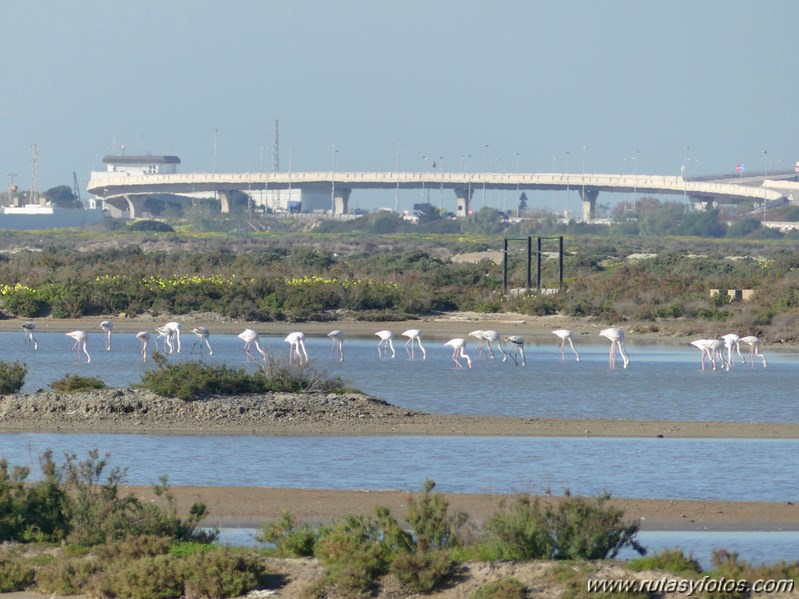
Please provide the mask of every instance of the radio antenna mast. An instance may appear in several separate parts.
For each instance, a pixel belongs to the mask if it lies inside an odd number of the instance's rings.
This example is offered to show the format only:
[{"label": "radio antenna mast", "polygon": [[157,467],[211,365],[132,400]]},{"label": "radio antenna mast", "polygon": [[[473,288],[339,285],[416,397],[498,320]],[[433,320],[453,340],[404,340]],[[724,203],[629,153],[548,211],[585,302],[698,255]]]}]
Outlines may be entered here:
[{"label": "radio antenna mast", "polygon": [[38,204],[38,197],[39,195],[37,187],[37,170],[38,152],[36,143],[31,145],[32,150],[31,163],[32,167],[31,180],[31,186],[29,194],[29,204]]}]

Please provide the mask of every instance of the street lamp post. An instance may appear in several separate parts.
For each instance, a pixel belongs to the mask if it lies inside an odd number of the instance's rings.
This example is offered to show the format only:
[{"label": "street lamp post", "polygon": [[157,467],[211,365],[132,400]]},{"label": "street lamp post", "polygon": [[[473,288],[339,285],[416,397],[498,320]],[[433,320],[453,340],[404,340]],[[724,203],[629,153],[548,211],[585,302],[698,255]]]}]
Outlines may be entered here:
[{"label": "street lamp post", "polygon": [[[765,183],[767,178],[768,164],[768,155],[767,150],[764,149],[762,152],[764,157],[764,191],[765,189]],[[763,225],[765,225],[767,218],[767,200],[764,196],[763,203]]]},{"label": "street lamp post", "polygon": [[683,163],[681,169],[681,175],[683,179],[684,191],[684,205],[686,214],[688,210],[687,185],[687,181],[688,175],[687,169],[688,161],[688,153],[690,149],[690,146],[686,146],[684,149],[684,158]]},{"label": "street lamp post", "polygon": [[440,212],[443,208],[443,163],[444,157],[440,155],[438,164],[439,168],[439,173],[442,173],[440,184],[439,203],[439,210]]},{"label": "street lamp post", "polygon": [[635,154],[632,158],[633,162],[633,197],[632,210],[634,215],[636,212],[636,207],[637,197],[636,199],[637,191],[637,160],[639,152],[637,149]]},{"label": "street lamp post", "polygon": [[331,153],[331,163],[332,167],[331,176],[331,214],[335,214],[335,181],[336,163],[336,159],[337,149],[333,143]]},{"label": "street lamp post", "polygon": [[399,215],[399,196],[400,184],[399,180],[400,160],[400,149],[402,145],[402,142],[398,142],[396,152],[396,178],[395,205],[395,212]]},{"label": "street lamp post", "polygon": [[[422,164],[422,195],[421,199],[423,203],[425,200],[425,182],[426,162],[428,158],[426,155],[421,156]],[[428,191],[428,204],[429,202],[429,189]]]}]

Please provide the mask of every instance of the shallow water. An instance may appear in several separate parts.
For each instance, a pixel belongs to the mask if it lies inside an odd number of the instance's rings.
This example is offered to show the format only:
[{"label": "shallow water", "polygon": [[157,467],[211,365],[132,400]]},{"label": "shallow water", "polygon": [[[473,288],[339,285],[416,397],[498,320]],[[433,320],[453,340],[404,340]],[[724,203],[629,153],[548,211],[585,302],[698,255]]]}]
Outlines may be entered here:
[{"label": "shallow water", "polygon": [[799,440],[722,439],[458,437],[357,436],[348,437],[125,435],[20,433],[0,435],[0,453],[14,465],[29,464],[36,470],[38,456],[49,447],[59,460],[64,452],[75,452],[83,458],[92,447],[111,454],[115,465],[127,467],[130,484],[152,484],[164,473],[174,485],[285,487],[327,489],[420,490],[425,479],[433,479],[441,492],[471,493],[560,492],[567,487],[575,494],[592,495],[606,491],[621,497],[766,501],[799,500],[799,482],[795,469]]},{"label": "shallow water", "polygon": [[[763,349],[769,360],[768,368],[737,363],[729,372],[699,369],[699,351],[691,346],[640,342],[630,338],[627,343],[632,362],[628,369],[609,369],[608,346],[600,337],[575,341],[582,360],[575,363],[569,351],[562,362],[556,337],[528,340],[526,367],[497,359],[489,361],[476,358],[474,342],[468,347],[474,361],[473,369],[456,369],[443,338],[424,339],[428,359],[409,359],[401,340],[396,343],[396,358],[378,358],[375,339],[349,339],[345,342],[346,360],[339,362],[330,357],[331,341],[322,336],[306,340],[313,365],[343,378],[354,387],[398,405],[429,412],[532,417],[593,418],[716,421],[750,421],[799,422],[799,407],[795,391],[799,386],[799,370],[795,354]],[[91,364],[76,364],[70,351],[72,340],[61,333],[38,333],[39,350],[34,352],[25,346],[22,333],[0,333],[5,361],[21,360],[29,366],[24,392],[48,388],[50,383],[72,372],[101,378],[110,386],[120,387],[139,382],[143,372],[154,367],[151,359],[144,365],[138,357],[139,343],[132,333],[114,334],[111,352],[104,351],[102,332],[90,333],[89,350],[94,358]],[[245,362],[241,341],[234,335],[211,335],[214,356],[202,358],[209,363],[256,368],[256,364]],[[194,335],[183,333],[183,353],[170,355],[170,361],[201,359],[199,355],[190,353],[195,341]],[[281,339],[266,336],[262,341],[271,353],[285,358],[288,347]]]}]

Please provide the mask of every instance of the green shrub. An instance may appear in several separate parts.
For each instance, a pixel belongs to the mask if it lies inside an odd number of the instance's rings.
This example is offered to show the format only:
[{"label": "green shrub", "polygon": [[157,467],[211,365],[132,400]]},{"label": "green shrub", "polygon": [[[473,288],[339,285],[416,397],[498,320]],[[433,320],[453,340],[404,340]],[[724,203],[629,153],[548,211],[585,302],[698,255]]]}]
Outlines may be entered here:
[{"label": "green shrub", "polygon": [[449,504],[441,493],[432,493],[436,483],[428,479],[424,484],[422,497],[418,500],[411,496],[408,500],[407,522],[413,529],[416,540],[416,550],[423,553],[429,550],[437,550],[457,546],[458,542],[458,530],[467,520],[466,514],[460,513],[452,514],[448,513]]},{"label": "green shrub", "polygon": [[631,560],[628,563],[628,567],[634,571],[653,570],[660,570],[684,576],[691,576],[702,572],[702,569],[698,561],[691,556],[685,554],[682,549],[676,548],[674,549],[665,549],[656,554]]},{"label": "green shrub", "polygon": [[471,595],[470,599],[525,599],[527,596],[527,587],[517,579],[511,577],[484,585],[478,589]]},{"label": "green shrub", "polygon": [[552,557],[556,559],[605,559],[615,557],[622,548],[629,547],[643,555],[646,551],[634,538],[640,528],[635,522],[623,523],[624,513],[622,509],[606,505],[611,496],[606,493],[595,498],[573,497],[567,491],[564,498],[558,504],[557,510],[547,509],[546,515],[554,550]]},{"label": "green shrub", "polygon": [[320,534],[319,529],[306,524],[300,524],[295,520],[290,512],[284,511],[277,522],[263,524],[261,531],[257,538],[259,542],[271,543],[275,545],[278,555],[282,557],[307,557],[312,556]]},{"label": "green shrub", "polygon": [[25,590],[33,584],[35,577],[35,569],[22,561],[0,557],[0,592],[5,593]]},{"label": "green shrub", "polygon": [[493,559],[512,560],[547,559],[603,559],[615,557],[622,548],[630,547],[642,554],[646,551],[635,539],[638,529],[637,523],[623,523],[623,510],[606,505],[610,498],[607,494],[591,499],[571,496],[567,489],[564,497],[553,504],[551,500],[543,504],[537,499],[521,496],[516,499],[510,508],[502,508],[488,519],[486,525],[488,537],[483,550]]},{"label": "green shrub", "polygon": [[266,580],[267,572],[263,564],[256,557],[237,554],[227,550],[196,554],[187,560],[185,567],[184,595],[188,598],[215,597],[241,597],[253,590],[262,586]]},{"label": "green shrub", "polygon": [[396,554],[389,569],[404,587],[415,592],[430,592],[452,573],[454,562],[447,550],[432,550],[424,552],[404,553]]},{"label": "green shrub", "polygon": [[106,388],[105,382],[97,377],[91,377],[76,375],[68,375],[49,384],[54,391],[67,393],[74,392],[80,392]]},{"label": "green shrub", "polygon": [[553,550],[545,515],[537,498],[532,499],[526,496],[518,496],[509,507],[500,506],[500,510],[491,516],[485,524],[488,535],[485,550],[487,559],[493,559],[509,561],[519,561],[542,558],[551,555]]},{"label": "green shrub", "polygon": [[17,361],[11,363],[0,361],[0,394],[10,394],[19,392],[24,384],[27,371],[27,366]]},{"label": "green shrub", "polygon": [[332,378],[324,371],[320,371],[307,364],[293,365],[267,356],[260,370],[250,374],[243,368],[231,368],[225,365],[212,366],[199,362],[185,362],[171,365],[162,354],[154,354],[153,358],[158,368],[147,372],[143,375],[140,386],[162,396],[178,398],[187,401],[195,400],[214,395],[233,395],[272,392],[343,392],[345,388],[342,380],[338,377]]},{"label": "green shrub", "polygon": [[97,572],[103,570],[100,561],[93,558],[85,558],[83,559],[59,559],[41,568],[36,575],[35,583],[37,592],[49,593],[61,596],[74,595],[81,593],[87,588]]},{"label": "green shrub", "polygon": [[323,531],[317,545],[316,555],[322,560],[326,567],[325,580],[345,596],[366,592],[374,583],[377,578],[387,572],[390,561],[390,554],[384,542],[384,536],[380,527],[374,519],[362,516],[348,516],[335,522]]},{"label": "green shrub", "polygon": [[127,597],[135,599],[172,599],[183,595],[185,586],[184,564],[181,559],[171,555],[160,555],[129,561],[117,561],[108,563],[101,576],[95,576],[85,590],[94,595],[109,597]]}]

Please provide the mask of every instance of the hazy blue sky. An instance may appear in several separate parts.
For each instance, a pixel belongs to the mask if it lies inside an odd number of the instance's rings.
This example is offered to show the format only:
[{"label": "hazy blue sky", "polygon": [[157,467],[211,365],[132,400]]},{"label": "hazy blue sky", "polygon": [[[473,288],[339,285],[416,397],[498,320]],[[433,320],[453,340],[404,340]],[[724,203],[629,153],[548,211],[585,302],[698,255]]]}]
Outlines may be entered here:
[{"label": "hazy blue sky", "polygon": [[178,154],[183,172],[213,169],[215,129],[218,171],[260,170],[263,155],[271,170],[275,119],[280,120],[280,170],[330,170],[335,144],[338,170],[395,170],[431,168],[431,156],[443,170],[561,172],[589,172],[632,173],[635,155],[638,173],[677,175],[686,155],[690,174],[733,172],[739,162],[756,171],[791,169],[799,156],[797,78],[799,3],[795,0],[491,0],[323,0],[137,0],[133,2],[105,0],[3,0],[0,42],[4,84],[0,97],[0,174],[17,173],[17,184],[27,189],[31,176],[31,144],[38,144],[39,190],[71,182],[74,170],[84,187],[91,169],[100,170],[106,153]]}]

